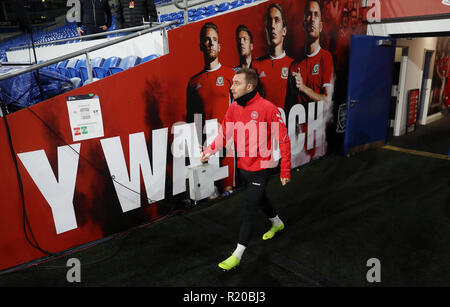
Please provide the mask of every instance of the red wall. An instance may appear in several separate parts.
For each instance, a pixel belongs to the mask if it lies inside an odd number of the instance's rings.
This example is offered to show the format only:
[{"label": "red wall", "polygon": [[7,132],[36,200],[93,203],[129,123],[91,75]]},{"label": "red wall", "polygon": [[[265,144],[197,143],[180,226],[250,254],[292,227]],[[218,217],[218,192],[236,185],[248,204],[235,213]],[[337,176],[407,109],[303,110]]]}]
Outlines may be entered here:
[{"label": "red wall", "polygon": [[[144,132],[151,152],[151,130],[164,127],[169,127],[168,153],[170,154],[171,135],[170,129],[173,124],[185,120],[186,100],[186,87],[190,77],[202,70],[203,60],[199,47],[199,34],[201,26],[207,21],[212,21],[219,27],[221,48],[220,59],[222,65],[233,67],[238,64],[234,35],[237,25],[242,23],[248,26],[254,35],[254,57],[263,56],[267,47],[264,26],[264,15],[269,2],[261,4],[178,28],[169,31],[169,54],[46,101],[7,116],[14,147],[15,154],[44,149],[57,179],[58,175],[57,146],[73,144],[66,102],[66,96],[94,93],[99,96],[103,120],[104,138],[120,136],[125,156],[128,163],[128,136],[133,133]],[[141,208],[122,213],[109,173],[99,138],[81,141],[81,150],[75,192],[73,201],[78,228],[57,235],[50,207],[18,158],[18,165],[24,189],[24,201],[33,234],[43,249],[53,252],[61,251],[90,242],[146,222],[165,213],[165,209],[159,203],[147,204],[143,195]],[[4,121],[0,120],[0,159],[2,166],[0,177],[0,270],[45,256],[25,241],[22,202],[15,167],[9,147]],[[288,55],[295,58],[303,52],[304,36],[302,26],[304,1],[279,0],[287,14],[288,32],[286,48]],[[167,169],[166,200],[172,197],[171,179],[172,159],[168,154]],[[337,60],[345,63],[347,54],[343,53]],[[337,76],[345,81],[347,75]]]},{"label": "red wall", "polygon": [[405,17],[422,16],[431,15],[450,14],[450,6],[442,3],[442,0],[426,0],[428,1],[420,0],[381,0],[381,19],[387,19]]}]

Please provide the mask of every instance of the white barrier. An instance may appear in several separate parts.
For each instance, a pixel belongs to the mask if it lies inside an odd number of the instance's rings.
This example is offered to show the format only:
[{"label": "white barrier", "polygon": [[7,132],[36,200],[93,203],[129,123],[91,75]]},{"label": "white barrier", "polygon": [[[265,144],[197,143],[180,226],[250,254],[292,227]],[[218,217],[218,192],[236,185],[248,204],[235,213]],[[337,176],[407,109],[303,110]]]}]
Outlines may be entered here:
[{"label": "white barrier", "polygon": [[[162,31],[155,31],[102,49],[94,51],[89,54],[90,58],[100,57],[107,58],[113,56],[124,57],[132,55],[143,57],[153,54],[164,55],[163,44],[163,38]],[[46,61],[61,56],[108,41],[116,39],[117,37],[112,38],[98,39],[87,41],[69,43],[58,45],[37,47],[35,50],[38,61]],[[29,63],[33,62],[34,57],[31,48],[22,50],[8,51],[7,54],[8,62]],[[83,55],[77,58],[85,58],[85,56]]]}]

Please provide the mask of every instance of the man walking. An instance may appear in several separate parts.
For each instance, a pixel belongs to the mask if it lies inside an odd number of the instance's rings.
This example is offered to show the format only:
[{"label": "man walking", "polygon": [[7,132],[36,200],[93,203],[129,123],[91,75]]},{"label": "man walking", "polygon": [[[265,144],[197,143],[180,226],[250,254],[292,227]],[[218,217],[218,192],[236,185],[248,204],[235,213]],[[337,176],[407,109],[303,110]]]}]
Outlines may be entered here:
[{"label": "man walking", "polygon": [[240,229],[237,247],[230,257],[219,263],[219,267],[227,271],[239,265],[243,254],[251,238],[253,225],[258,208],[262,210],[271,222],[272,227],[262,236],[263,240],[272,239],[278,231],[284,230],[284,224],[270,203],[266,193],[266,186],[270,176],[269,162],[272,157],[271,141],[273,136],[278,139],[281,153],[280,174],[280,179],[283,186],[290,182],[290,142],[287,131],[279,110],[274,104],[260,96],[257,91],[258,77],[254,69],[240,68],[234,76],[231,90],[234,100],[228,109],[217,137],[201,155],[201,162],[206,162],[212,154],[216,153],[232,136],[237,147],[238,167],[241,179],[246,186],[245,204],[244,213]]}]

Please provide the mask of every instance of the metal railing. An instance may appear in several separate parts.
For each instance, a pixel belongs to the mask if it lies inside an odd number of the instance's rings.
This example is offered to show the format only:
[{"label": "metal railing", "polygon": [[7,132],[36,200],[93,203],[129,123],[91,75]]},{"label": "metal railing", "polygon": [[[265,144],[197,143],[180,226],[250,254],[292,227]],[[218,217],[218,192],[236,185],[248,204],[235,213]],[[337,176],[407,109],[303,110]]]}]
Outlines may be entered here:
[{"label": "metal railing", "polygon": [[[166,27],[177,24],[177,21],[170,21],[153,27],[145,26],[130,28],[107,32],[109,34],[124,32],[128,32],[132,29],[143,27],[143,30],[124,36],[115,39],[111,41],[104,42],[90,47],[48,60],[38,64],[35,64],[19,71],[15,71],[1,75],[0,76],[0,81],[21,75],[22,74],[34,71],[59,62],[75,57],[85,54],[86,58],[86,63],[88,74],[88,79],[91,83],[93,79],[92,72],[92,68],[89,57],[89,52],[95,51],[139,36],[158,30],[163,29],[163,46],[164,54],[168,53],[168,40]],[[84,36],[85,38],[89,38],[107,35],[106,32]]]},{"label": "metal railing", "polygon": [[[71,37],[63,39],[55,40],[46,42],[36,43],[35,42],[34,47],[38,47],[44,45],[56,44],[59,43],[71,41],[87,39],[101,37],[105,37],[108,35],[118,34],[123,33],[136,31],[146,29],[151,27],[149,23],[146,26],[145,22],[144,25],[122,29],[98,33],[87,35]],[[33,45],[29,44],[31,45],[26,45],[10,47],[9,49],[12,50],[27,48],[33,47]],[[155,24],[157,23],[152,23]]]},{"label": "metal railing", "polygon": [[[188,9],[195,6],[213,1],[215,0],[202,0],[193,4],[189,4],[188,6],[188,0],[173,0],[173,4],[178,8],[182,10],[184,10],[184,24],[187,24],[188,22]],[[182,6],[178,3],[183,2],[184,6]]]}]

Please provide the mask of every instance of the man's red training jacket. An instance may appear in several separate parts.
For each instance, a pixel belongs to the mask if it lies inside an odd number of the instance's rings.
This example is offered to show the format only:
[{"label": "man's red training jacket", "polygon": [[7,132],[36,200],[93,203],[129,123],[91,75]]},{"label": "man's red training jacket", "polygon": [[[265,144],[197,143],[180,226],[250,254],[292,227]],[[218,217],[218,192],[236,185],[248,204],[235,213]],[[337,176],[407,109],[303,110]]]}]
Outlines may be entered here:
[{"label": "man's red training jacket", "polygon": [[219,134],[203,153],[208,154],[213,154],[222,149],[224,144],[233,136],[238,158],[238,168],[248,171],[259,171],[269,167],[272,156],[271,140],[273,135],[278,142],[281,154],[280,173],[280,178],[290,178],[291,161],[290,146],[290,141],[285,124],[282,119],[280,112],[276,106],[256,93],[254,97],[248,101],[245,106],[241,106],[235,101],[231,104],[226,113],[222,124],[219,128]]}]

